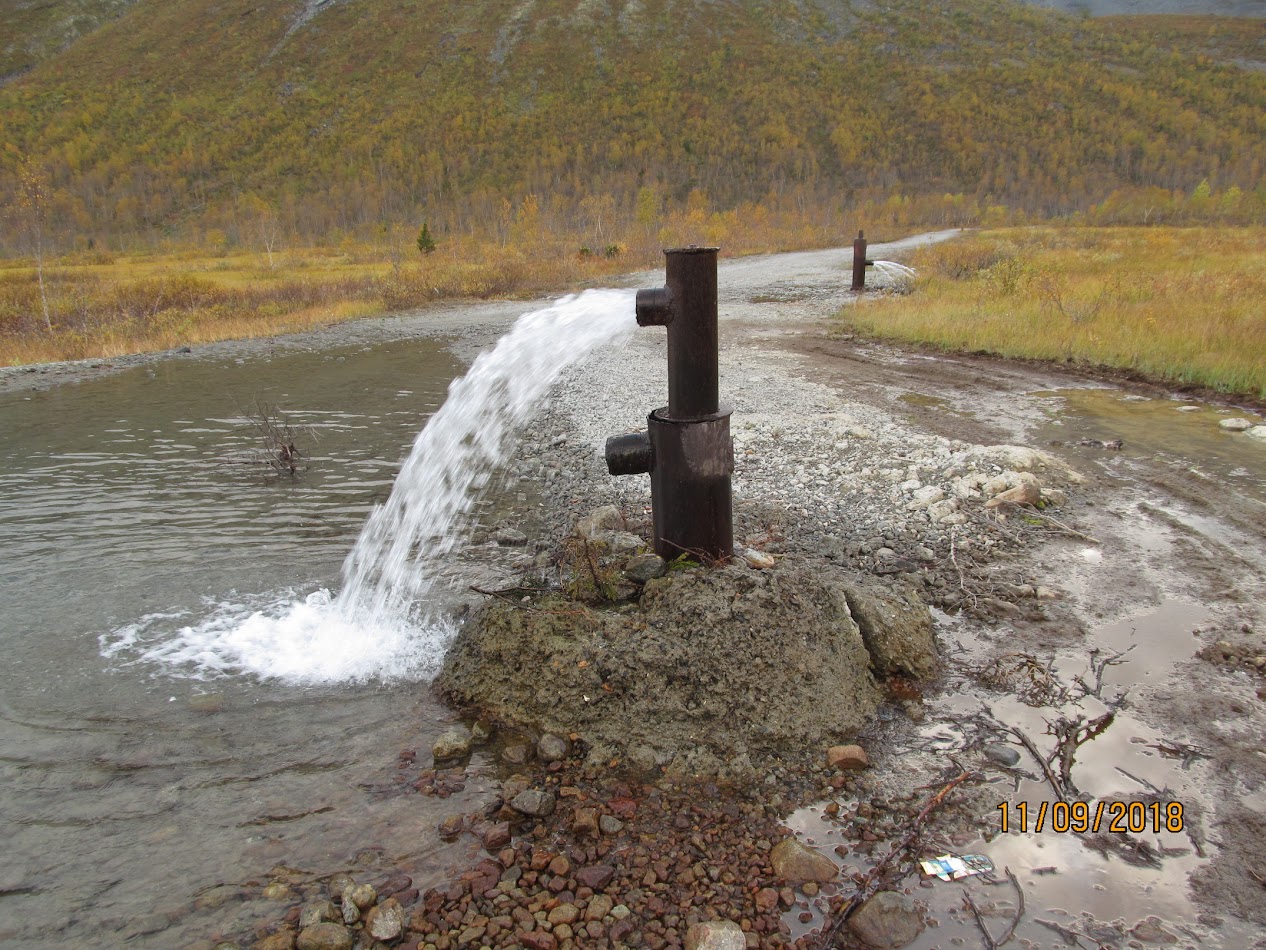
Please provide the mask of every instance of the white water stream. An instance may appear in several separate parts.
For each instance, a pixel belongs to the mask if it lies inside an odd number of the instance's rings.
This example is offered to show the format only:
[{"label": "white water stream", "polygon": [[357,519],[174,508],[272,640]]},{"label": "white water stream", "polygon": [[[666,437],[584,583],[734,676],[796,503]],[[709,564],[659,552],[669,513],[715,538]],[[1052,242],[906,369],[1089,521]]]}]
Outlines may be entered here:
[{"label": "white water stream", "polygon": [[434,609],[428,597],[442,577],[442,564],[460,540],[463,522],[496,469],[506,461],[519,433],[559,375],[598,348],[625,341],[634,331],[634,291],[590,290],[521,317],[494,348],[478,356],[467,374],[452,383],[447,399],[418,435],[386,502],[374,508],[343,566],[341,591],[335,596],[323,588],[297,599],[291,590],[243,603],[236,597],[214,606],[209,616],[171,632],[171,612],[152,614],[101,637],[102,655],[125,662],[158,663],[169,673],[197,678],[239,673],[296,684],[429,678],[435,675],[454,631],[444,612]]}]

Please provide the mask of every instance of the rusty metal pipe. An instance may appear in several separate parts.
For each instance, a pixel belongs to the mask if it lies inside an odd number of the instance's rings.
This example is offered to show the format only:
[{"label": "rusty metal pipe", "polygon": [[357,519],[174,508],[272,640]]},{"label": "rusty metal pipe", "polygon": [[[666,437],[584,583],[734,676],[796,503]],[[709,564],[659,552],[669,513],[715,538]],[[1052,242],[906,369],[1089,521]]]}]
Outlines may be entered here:
[{"label": "rusty metal pipe", "polygon": [[650,473],[655,551],[667,560],[686,554],[724,560],[733,553],[731,478],[733,470],[733,447],[729,427],[730,409],[718,405],[719,350],[717,296],[717,249],[692,246],[666,250],[666,287],[639,291],[636,298],[636,319],[640,326],[666,326],[668,347],[668,406],[649,413],[647,432],[607,439],[606,460],[611,475]]},{"label": "rusty metal pipe", "polygon": [[866,267],[874,266],[874,261],[867,259],[867,242],[864,237],[864,231],[859,230],[858,236],[853,245],[853,262],[851,291],[861,291],[865,288]]},{"label": "rusty metal pipe", "polygon": [[648,474],[652,469],[654,462],[654,455],[651,440],[647,433],[638,433],[629,435],[609,437],[605,445],[605,455],[610,475]]}]

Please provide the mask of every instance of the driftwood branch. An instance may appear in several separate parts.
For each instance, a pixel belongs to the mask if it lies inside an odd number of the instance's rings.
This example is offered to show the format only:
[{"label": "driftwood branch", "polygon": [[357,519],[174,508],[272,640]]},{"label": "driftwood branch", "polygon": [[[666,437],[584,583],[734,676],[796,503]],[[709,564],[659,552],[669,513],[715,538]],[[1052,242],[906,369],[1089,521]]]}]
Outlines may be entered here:
[{"label": "driftwood branch", "polygon": [[852,897],[834,913],[834,920],[824,930],[824,934],[818,945],[818,950],[826,950],[833,945],[839,933],[851,915],[870,897],[886,870],[905,853],[918,836],[924,823],[936,808],[942,804],[951,791],[969,779],[980,777],[980,773],[964,771],[946,784],[928,800],[915,818],[909,831],[867,874]]}]

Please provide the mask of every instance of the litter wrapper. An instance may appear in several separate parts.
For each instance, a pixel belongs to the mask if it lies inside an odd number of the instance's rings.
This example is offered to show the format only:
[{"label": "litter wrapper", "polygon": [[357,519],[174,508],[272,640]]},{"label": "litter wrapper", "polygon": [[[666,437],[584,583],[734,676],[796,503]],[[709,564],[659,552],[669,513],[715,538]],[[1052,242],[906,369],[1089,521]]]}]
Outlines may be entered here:
[{"label": "litter wrapper", "polygon": [[944,881],[958,880],[962,878],[993,871],[994,867],[988,856],[977,854],[967,854],[962,856],[944,855],[920,862],[923,872],[928,875],[934,875]]}]

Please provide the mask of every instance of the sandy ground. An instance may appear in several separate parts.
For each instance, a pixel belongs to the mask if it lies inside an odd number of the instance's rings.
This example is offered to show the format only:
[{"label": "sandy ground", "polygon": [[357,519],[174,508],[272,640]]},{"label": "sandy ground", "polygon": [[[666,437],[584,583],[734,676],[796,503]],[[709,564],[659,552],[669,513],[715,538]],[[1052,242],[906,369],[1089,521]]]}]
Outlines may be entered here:
[{"label": "sandy ground", "polygon": [[[985,773],[946,848],[983,852],[1015,872],[1027,895],[1027,911],[1017,933],[1024,946],[1266,947],[1266,755],[1261,744],[1266,728],[1266,655],[1266,447],[1218,430],[1227,408],[1201,405],[1187,414],[1149,388],[980,357],[935,357],[830,335],[827,321],[847,300],[849,249],[724,261],[720,272],[722,333],[728,353],[767,358],[789,376],[827,388],[857,410],[930,436],[979,444],[1014,443],[1040,447],[1064,459],[1088,479],[1044,527],[1043,539],[957,573],[964,605],[988,599],[1015,609],[935,613],[947,672],[923,697],[921,714],[888,716],[863,738],[872,752],[872,787],[897,797],[944,779],[949,762]],[[317,347],[441,334],[466,358],[493,341],[530,301],[449,306],[278,339],[218,344],[193,351],[0,371],[0,393],[60,385],[160,359],[216,359],[270,348]],[[1060,793],[1095,804],[1112,800],[1182,805],[1182,829],[1129,836],[1089,835],[1017,827],[1017,805],[1055,801]],[[911,881],[928,914],[948,922],[911,946],[982,945],[975,924],[963,914],[961,884],[921,888]],[[830,844],[819,806],[789,815],[790,826]],[[896,258],[922,240],[952,237],[945,234],[872,247],[872,257]],[[995,763],[988,754],[1002,744],[1021,755],[1015,766]],[[630,275],[623,286],[656,286],[659,274]],[[1035,606],[1030,592],[1042,587],[1052,596]],[[1126,442],[1119,451],[1101,446],[1118,437]]]}]

